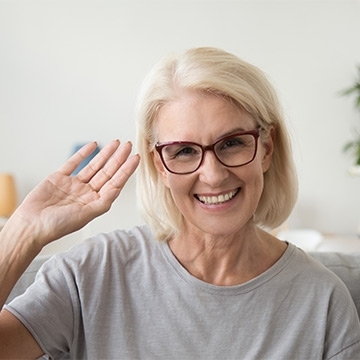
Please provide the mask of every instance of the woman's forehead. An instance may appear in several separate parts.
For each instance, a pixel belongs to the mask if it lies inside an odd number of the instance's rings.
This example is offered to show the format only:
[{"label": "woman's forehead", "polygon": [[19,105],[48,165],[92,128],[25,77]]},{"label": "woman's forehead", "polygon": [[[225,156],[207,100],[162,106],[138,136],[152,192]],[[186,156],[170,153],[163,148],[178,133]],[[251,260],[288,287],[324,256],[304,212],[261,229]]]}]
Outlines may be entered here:
[{"label": "woman's forehead", "polygon": [[247,112],[241,109],[222,97],[211,94],[189,92],[165,104],[158,112],[154,125],[154,130],[158,137],[157,141],[168,141],[177,140],[198,141],[203,138],[213,141],[215,139],[237,131],[244,131],[254,129],[256,123],[253,117]]}]

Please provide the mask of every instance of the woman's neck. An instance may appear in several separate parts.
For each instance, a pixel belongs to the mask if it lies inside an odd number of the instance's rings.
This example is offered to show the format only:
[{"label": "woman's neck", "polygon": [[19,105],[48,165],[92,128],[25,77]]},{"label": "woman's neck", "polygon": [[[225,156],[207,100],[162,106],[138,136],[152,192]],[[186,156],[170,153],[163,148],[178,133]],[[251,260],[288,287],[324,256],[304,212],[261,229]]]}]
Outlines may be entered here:
[{"label": "woman's neck", "polygon": [[202,236],[191,234],[185,232],[180,234],[173,239],[169,241],[169,245],[174,255],[186,270],[194,276],[204,281],[215,285],[224,286],[230,286],[244,283],[256,277],[268,269],[278,261],[286,249],[287,245],[254,225],[240,234],[225,237],[221,237],[208,235]]}]

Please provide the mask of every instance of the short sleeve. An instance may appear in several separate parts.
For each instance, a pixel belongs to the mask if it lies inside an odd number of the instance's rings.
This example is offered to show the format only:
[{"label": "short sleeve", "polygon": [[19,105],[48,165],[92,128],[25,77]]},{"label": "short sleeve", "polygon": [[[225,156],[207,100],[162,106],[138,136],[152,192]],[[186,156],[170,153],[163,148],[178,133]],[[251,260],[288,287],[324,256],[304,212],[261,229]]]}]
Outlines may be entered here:
[{"label": "short sleeve", "polygon": [[53,357],[57,357],[61,354],[67,353],[76,336],[75,332],[79,325],[79,308],[77,292],[77,288],[75,284],[75,277],[70,268],[66,266],[66,262],[60,261],[58,256],[54,256],[42,266],[37,275],[35,281],[27,290],[24,294],[16,298],[4,307],[9,311],[13,313],[27,328],[37,341],[45,353]]}]

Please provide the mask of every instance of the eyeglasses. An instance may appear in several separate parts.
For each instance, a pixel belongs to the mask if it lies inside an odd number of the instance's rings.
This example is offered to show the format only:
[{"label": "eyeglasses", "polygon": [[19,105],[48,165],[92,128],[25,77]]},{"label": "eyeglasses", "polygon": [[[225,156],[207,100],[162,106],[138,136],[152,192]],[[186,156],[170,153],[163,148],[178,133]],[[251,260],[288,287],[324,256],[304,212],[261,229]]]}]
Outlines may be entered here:
[{"label": "eyeglasses", "polygon": [[197,171],[202,164],[205,152],[209,150],[213,152],[220,163],[228,167],[238,167],[243,166],[253,161],[256,155],[258,144],[258,139],[260,135],[260,129],[243,132],[238,132],[224,137],[218,140],[214,143],[206,146],[192,142],[178,141],[159,143],[155,144],[155,150],[159,153],[162,163],[169,172],[176,174],[189,174]]}]

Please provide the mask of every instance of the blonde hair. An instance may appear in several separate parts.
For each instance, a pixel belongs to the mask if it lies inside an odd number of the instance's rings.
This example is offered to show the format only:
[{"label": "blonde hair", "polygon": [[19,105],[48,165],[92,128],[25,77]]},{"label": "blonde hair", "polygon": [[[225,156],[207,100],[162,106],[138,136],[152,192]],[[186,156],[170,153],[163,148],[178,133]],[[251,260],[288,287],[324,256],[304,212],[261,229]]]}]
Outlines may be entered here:
[{"label": "blonde hair", "polygon": [[270,168],[264,175],[264,188],[254,218],[255,223],[263,227],[274,228],[284,222],[291,212],[297,197],[297,178],[293,161],[289,137],[276,93],[264,74],[256,67],[240,59],[234,55],[216,48],[193,48],[179,55],[170,55],[157,64],[145,79],[139,97],[137,111],[138,128],[137,135],[138,151],[141,157],[137,181],[138,192],[144,217],[158,239],[163,240],[170,238],[181,230],[183,222],[183,217],[173,201],[170,191],[164,184],[153,162],[152,155],[156,141],[156,131],[155,122],[159,109],[165,104],[175,99],[185,89],[210,92],[228,98],[235,104],[250,113],[261,128],[267,133],[273,128],[275,132],[274,149]]}]

